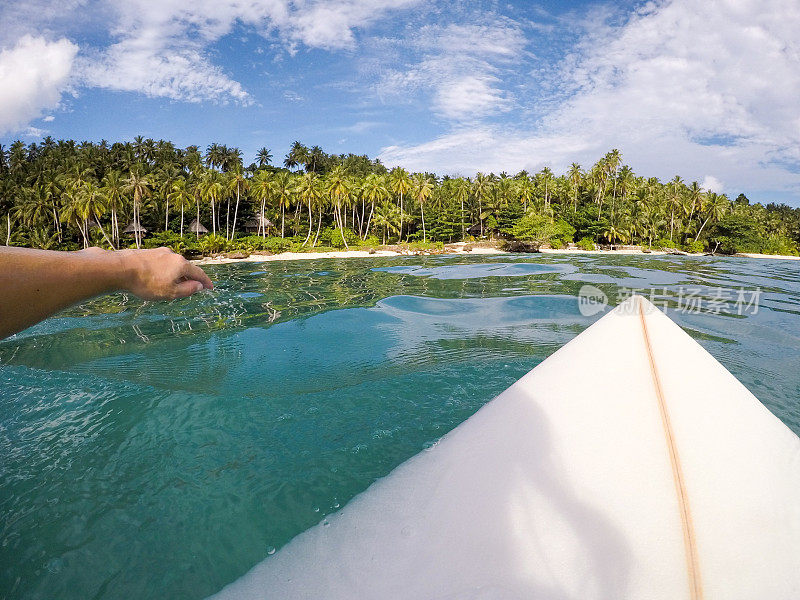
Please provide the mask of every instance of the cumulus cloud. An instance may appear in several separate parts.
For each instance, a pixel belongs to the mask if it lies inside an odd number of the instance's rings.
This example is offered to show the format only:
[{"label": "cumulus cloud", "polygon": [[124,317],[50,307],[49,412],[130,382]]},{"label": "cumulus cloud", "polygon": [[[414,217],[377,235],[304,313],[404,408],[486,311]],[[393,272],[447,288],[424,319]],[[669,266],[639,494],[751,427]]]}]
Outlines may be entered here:
[{"label": "cumulus cloud", "polygon": [[25,35],[12,47],[0,51],[0,134],[20,130],[32,120],[39,117],[46,110],[54,108],[59,104],[62,93],[67,87],[78,47],[65,38],[50,42],[44,38]]},{"label": "cumulus cloud", "polygon": [[[517,128],[482,125],[467,132],[459,127],[423,145],[387,147],[380,157],[389,164],[426,165],[467,173],[497,167],[502,161],[504,170],[540,167],[548,163],[561,170],[574,160],[589,163],[614,146],[621,149],[636,170],[668,177],[675,173],[700,180],[709,172],[740,189],[796,189],[800,184],[800,117],[796,109],[800,92],[800,5],[794,0],[766,0],[758,3],[729,0],[677,0],[647,4],[633,13],[622,25],[594,25],[576,51],[564,60],[557,78],[561,103],[526,106],[528,114],[540,113],[536,125],[520,132]],[[480,155],[471,145],[481,143]]]},{"label": "cumulus cloud", "polygon": [[285,37],[300,42],[309,47],[328,49],[352,48],[355,44],[354,29],[368,25],[391,10],[406,8],[420,4],[420,0],[324,0],[313,2],[303,1],[294,3],[294,10],[284,10],[281,18],[274,21]]},{"label": "cumulus cloud", "polygon": [[[240,83],[214,62],[212,46],[239,25],[246,27],[266,38],[279,41],[290,52],[296,52],[299,46],[335,50],[352,48],[355,43],[355,29],[369,25],[390,11],[418,4],[421,0],[196,0],[189,2],[181,0],[131,0],[124,2],[109,0],[33,0],[25,3],[11,3],[0,6],[0,20],[12,26],[0,32],[0,44],[18,44],[13,50],[3,51],[6,78],[12,69],[23,81],[1,91],[9,109],[3,110],[3,131],[19,130],[44,109],[55,106],[71,69],[77,84],[190,102],[209,101],[251,103],[252,98]],[[52,31],[67,28],[76,22],[91,23],[92,30],[111,42],[99,45],[86,44],[80,50],[65,38],[51,44],[41,53],[32,44],[36,37],[15,38],[12,32]]]},{"label": "cumulus cloud", "polygon": [[231,31],[238,24],[251,28],[265,37],[277,36],[293,54],[299,45],[331,50],[352,48],[355,42],[355,28],[366,26],[390,10],[406,7],[420,0],[353,0],[345,1],[323,0],[196,0],[190,3],[177,0],[164,0],[155,4],[148,0],[132,0],[124,3],[110,3],[116,16],[110,32],[116,41],[108,47],[86,55],[81,62],[81,72],[87,85],[119,90],[142,92],[148,95],[187,101],[233,101],[248,105],[252,100],[244,87],[210,60],[209,47]]},{"label": "cumulus cloud", "polygon": [[719,194],[724,193],[724,184],[715,177],[711,175],[706,175],[703,180],[701,184],[702,189],[715,192]]},{"label": "cumulus cloud", "polygon": [[440,116],[455,122],[471,121],[511,110],[514,98],[503,84],[502,75],[505,69],[518,62],[526,43],[525,37],[519,26],[511,20],[494,17],[484,24],[454,24],[425,26],[409,40],[401,42],[417,59],[402,67],[387,70],[378,85],[378,91],[385,98],[396,100],[409,94],[417,93],[430,100],[431,107]]}]

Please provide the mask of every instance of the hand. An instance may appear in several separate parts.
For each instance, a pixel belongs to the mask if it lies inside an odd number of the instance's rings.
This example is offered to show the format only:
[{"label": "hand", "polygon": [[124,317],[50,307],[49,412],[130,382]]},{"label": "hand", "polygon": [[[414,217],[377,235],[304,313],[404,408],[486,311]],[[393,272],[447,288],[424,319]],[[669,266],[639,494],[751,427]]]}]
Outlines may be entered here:
[{"label": "hand", "polygon": [[145,300],[158,300],[183,298],[205,289],[213,289],[213,284],[203,270],[167,248],[136,250],[124,250],[112,253],[121,262],[119,288],[126,290]]}]

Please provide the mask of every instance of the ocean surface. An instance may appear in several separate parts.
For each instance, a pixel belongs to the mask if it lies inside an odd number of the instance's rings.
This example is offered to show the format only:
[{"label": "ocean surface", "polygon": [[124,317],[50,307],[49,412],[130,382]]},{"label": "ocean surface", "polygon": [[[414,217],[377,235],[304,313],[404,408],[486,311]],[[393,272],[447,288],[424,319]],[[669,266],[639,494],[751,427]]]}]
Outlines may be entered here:
[{"label": "ocean surface", "polygon": [[377,258],[237,264],[208,267],[217,289],[171,303],[146,303],[120,293],[85,303],[0,344],[0,598],[73,599],[104,598],[204,598],[234,580],[408,458],[427,447],[604,314],[585,315],[578,309],[581,288],[616,305],[635,290],[645,293],[728,368],[779,418],[800,435],[800,261],[703,257],[574,255],[498,255]]}]

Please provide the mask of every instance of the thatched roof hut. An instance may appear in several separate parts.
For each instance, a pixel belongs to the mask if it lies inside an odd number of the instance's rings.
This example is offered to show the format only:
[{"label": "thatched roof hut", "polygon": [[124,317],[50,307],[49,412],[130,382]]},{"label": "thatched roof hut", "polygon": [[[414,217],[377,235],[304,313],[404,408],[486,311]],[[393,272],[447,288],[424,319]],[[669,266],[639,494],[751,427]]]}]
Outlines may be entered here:
[{"label": "thatched roof hut", "polygon": [[256,233],[262,230],[267,231],[274,227],[274,224],[267,218],[262,215],[257,215],[244,223],[245,230],[251,233]]},{"label": "thatched roof hut", "polygon": [[129,235],[133,236],[137,234],[142,235],[146,235],[147,229],[139,223],[132,221],[127,225],[123,231],[123,235]]},{"label": "thatched roof hut", "polygon": [[197,219],[193,219],[189,226],[190,233],[194,233],[198,235],[201,235],[209,233],[209,230],[201,223]]}]

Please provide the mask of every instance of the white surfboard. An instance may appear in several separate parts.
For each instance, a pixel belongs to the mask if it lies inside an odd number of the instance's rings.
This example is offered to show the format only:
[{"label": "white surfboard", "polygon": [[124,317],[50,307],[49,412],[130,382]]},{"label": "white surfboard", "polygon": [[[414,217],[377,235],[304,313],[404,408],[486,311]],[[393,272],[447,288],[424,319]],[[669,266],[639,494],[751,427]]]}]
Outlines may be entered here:
[{"label": "white surfboard", "polygon": [[434,448],[407,461],[319,525],[302,534],[218,594],[217,598],[336,599],[692,599],[800,599],[800,440],[719,363],[666,316],[641,297],[633,297],[594,324],[447,435]]}]

